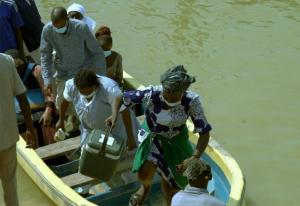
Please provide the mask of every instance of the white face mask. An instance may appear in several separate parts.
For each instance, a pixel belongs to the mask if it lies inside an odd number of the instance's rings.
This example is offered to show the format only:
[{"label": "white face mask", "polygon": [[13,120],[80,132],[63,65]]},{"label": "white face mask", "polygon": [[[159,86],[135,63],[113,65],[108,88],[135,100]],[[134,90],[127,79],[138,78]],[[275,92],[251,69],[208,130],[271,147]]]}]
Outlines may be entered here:
[{"label": "white face mask", "polygon": [[111,55],[112,51],[111,53],[111,50],[107,50],[109,51],[104,51],[104,56],[107,57],[110,55]]},{"label": "white face mask", "polygon": [[177,105],[181,104],[181,100],[180,100],[176,102],[171,103],[164,99],[163,95],[161,95],[162,99],[169,107],[173,107]]},{"label": "white face mask", "polygon": [[65,27],[59,28],[54,27],[54,28],[56,32],[61,34],[65,33],[67,29],[67,25],[63,26]]},{"label": "white face mask", "polygon": [[88,95],[83,95],[86,99],[90,99],[94,97],[96,93],[96,91],[94,91]]}]

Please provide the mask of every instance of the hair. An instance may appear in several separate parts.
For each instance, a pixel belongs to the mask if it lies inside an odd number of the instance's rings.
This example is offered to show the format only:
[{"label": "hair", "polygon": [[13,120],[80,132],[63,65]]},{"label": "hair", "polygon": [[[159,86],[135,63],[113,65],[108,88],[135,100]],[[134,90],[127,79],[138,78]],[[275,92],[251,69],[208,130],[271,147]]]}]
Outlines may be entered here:
[{"label": "hair", "polygon": [[196,181],[200,179],[208,177],[207,178],[208,180],[212,178],[211,167],[204,161],[200,159],[195,159],[191,161],[184,172],[183,171],[183,176],[187,177],[187,179],[192,181]]},{"label": "hair", "polygon": [[163,74],[161,75],[160,80],[164,90],[167,90],[173,92],[179,92],[177,91],[183,92],[187,90],[191,84],[195,82],[195,77],[193,77],[187,74],[187,69],[186,71],[183,65],[178,65],[169,69]]},{"label": "hair", "polygon": [[83,69],[85,70],[81,70],[75,75],[74,80],[75,86],[79,89],[85,88],[87,87],[91,87],[96,86],[97,88],[100,84],[98,80],[98,78],[96,74],[93,70],[87,69]]},{"label": "hair", "polygon": [[111,36],[111,32],[109,27],[105,26],[100,26],[102,27],[99,27],[97,31],[95,33],[95,37],[97,38],[104,35],[108,35]]},{"label": "hair", "polygon": [[65,20],[69,18],[68,17],[66,9],[62,7],[57,7],[53,8],[53,9],[51,13],[51,21],[53,22],[57,22],[61,20]]}]

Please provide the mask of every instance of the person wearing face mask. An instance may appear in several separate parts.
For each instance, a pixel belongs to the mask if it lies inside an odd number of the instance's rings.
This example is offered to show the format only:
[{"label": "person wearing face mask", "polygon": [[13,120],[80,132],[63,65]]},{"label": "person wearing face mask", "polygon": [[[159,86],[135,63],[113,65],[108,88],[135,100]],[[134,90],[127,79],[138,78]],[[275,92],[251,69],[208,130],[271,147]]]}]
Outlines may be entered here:
[{"label": "person wearing face mask", "polygon": [[[63,98],[63,93],[66,81],[74,77],[77,72],[83,69],[91,68],[98,74],[106,75],[106,62],[102,48],[99,45],[86,24],[81,21],[68,18],[66,9],[59,7],[55,7],[51,13],[51,22],[45,25],[42,32],[41,43],[41,60],[42,72],[45,85],[44,87],[44,91],[48,96],[56,92],[56,105],[58,109]],[[70,107],[68,111],[68,119],[70,123],[74,123],[72,126],[72,131],[77,129],[74,107]],[[56,91],[53,91],[52,86],[55,82],[56,87]],[[53,50],[57,51],[53,59]],[[55,81],[53,83],[54,76],[55,71]]]},{"label": "person wearing face mask", "polygon": [[[75,108],[76,113],[81,123],[81,143],[84,143],[89,133],[94,129],[100,129],[105,131],[106,127],[105,120],[111,115],[114,98],[122,93],[116,82],[107,77],[96,75],[94,71],[90,70],[80,70],[73,79],[67,80],[64,92],[64,98],[61,105],[59,120],[57,124],[57,129],[62,128],[64,131],[64,121],[65,113],[70,103],[72,102]],[[119,118],[115,125],[115,127],[112,131],[112,135],[119,137],[127,138],[128,151],[132,150],[136,148],[136,138],[139,124],[131,109],[125,109],[119,114]]]},{"label": "person wearing face mask", "polygon": [[[127,106],[142,103],[145,107],[145,120],[139,132],[138,137],[140,144],[137,150],[134,161],[132,171],[136,172],[141,185],[138,191],[130,197],[129,205],[142,205],[150,191],[153,177],[156,171],[162,176],[162,184],[166,197],[167,205],[171,205],[171,198],[179,189],[183,189],[187,184],[187,178],[181,175],[191,160],[200,158],[208,143],[209,139],[211,127],[206,118],[198,94],[187,90],[191,84],[195,82],[195,78],[188,75],[182,64],[178,65],[166,71],[160,78],[161,86],[150,86],[133,91],[128,91],[119,96],[115,99],[116,105],[111,117],[107,120],[112,126],[116,122],[118,110],[122,103]],[[194,133],[199,133],[199,137],[195,150],[188,139],[189,136],[186,121],[190,116],[194,126]]]},{"label": "person wearing face mask", "polygon": [[75,3],[73,3],[73,4],[69,6],[67,10],[68,16],[71,20],[72,18],[82,21],[87,24],[91,32],[95,29],[96,23],[93,19],[85,15],[85,9],[82,5]]},{"label": "person wearing face mask", "polygon": [[[49,144],[54,143],[53,135],[55,131],[56,109],[54,101],[55,100],[54,96],[48,96],[42,93],[42,90],[44,86],[44,83],[41,72],[41,66],[31,61],[22,58],[20,52],[14,49],[6,50],[5,54],[10,55],[14,60],[18,73],[24,84],[28,90],[26,94],[30,104],[34,112],[36,109],[39,113],[40,122],[42,123],[42,128],[44,144]],[[45,110],[42,114],[38,111],[42,108],[45,108]],[[17,109],[17,113],[21,110]]]},{"label": "person wearing face mask", "polygon": [[105,59],[106,57],[107,71],[106,76],[114,80],[121,86],[123,82],[123,72],[122,61],[122,57],[118,52],[111,50],[112,48],[113,40],[111,36],[110,28],[106,27],[107,26],[103,26],[99,28],[95,34],[95,36],[97,40],[101,46],[104,51]]}]

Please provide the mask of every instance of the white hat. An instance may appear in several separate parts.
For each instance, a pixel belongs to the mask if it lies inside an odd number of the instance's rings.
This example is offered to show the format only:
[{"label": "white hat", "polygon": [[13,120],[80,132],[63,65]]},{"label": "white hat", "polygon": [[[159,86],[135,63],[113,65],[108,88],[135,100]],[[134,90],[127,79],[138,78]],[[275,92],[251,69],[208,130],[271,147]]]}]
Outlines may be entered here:
[{"label": "white hat", "polygon": [[81,14],[83,17],[82,21],[87,24],[90,30],[93,31],[95,29],[96,23],[93,19],[87,16],[85,16],[85,9],[82,5],[75,3],[74,3],[68,7],[67,12],[68,13],[74,11],[81,13]]}]

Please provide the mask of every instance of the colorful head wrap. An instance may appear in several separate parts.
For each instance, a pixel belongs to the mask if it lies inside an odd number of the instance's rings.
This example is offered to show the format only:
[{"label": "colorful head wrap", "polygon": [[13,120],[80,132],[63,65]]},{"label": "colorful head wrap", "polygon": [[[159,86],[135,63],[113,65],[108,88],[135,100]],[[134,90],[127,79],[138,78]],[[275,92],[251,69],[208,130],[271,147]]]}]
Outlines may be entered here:
[{"label": "colorful head wrap", "polygon": [[188,75],[183,65],[178,65],[174,67],[169,69],[163,74],[161,75],[160,80],[161,83],[163,87],[163,89],[175,92],[178,91],[179,91],[183,92],[187,90],[191,84],[195,82],[195,77],[190,77],[192,76]]}]

